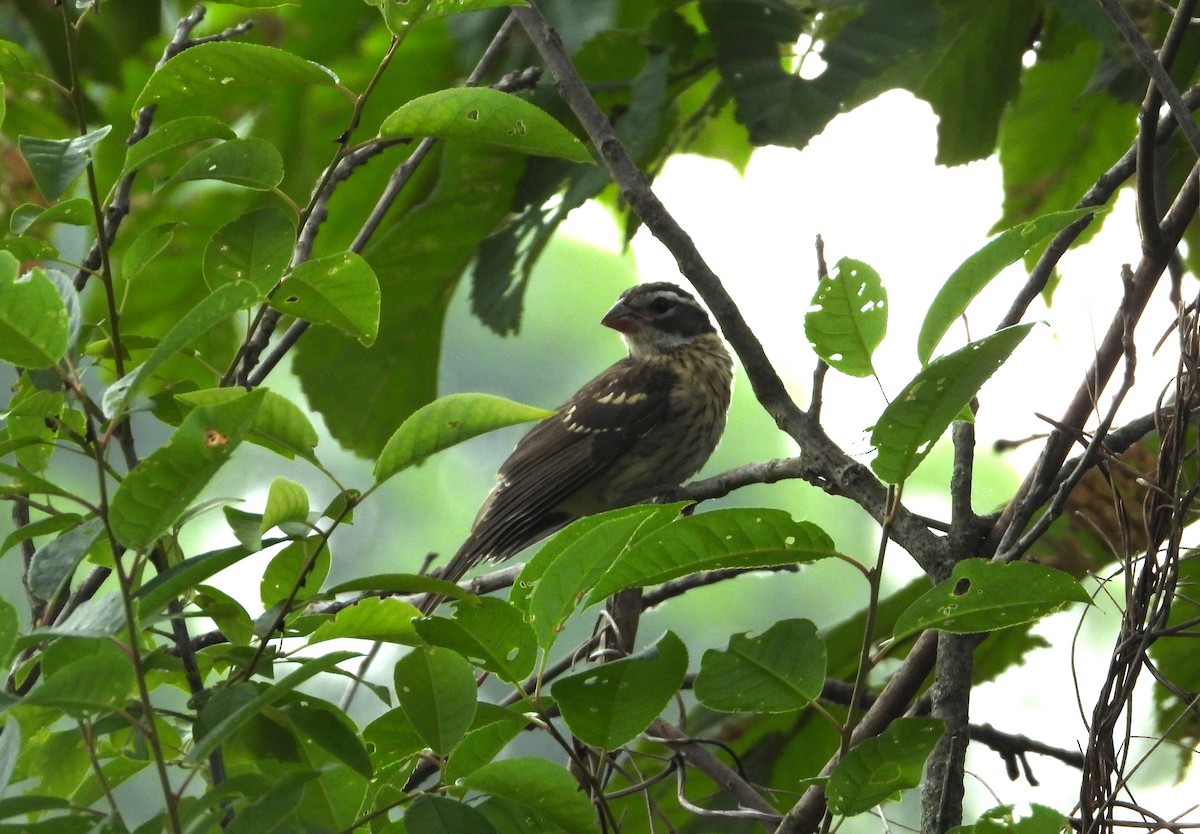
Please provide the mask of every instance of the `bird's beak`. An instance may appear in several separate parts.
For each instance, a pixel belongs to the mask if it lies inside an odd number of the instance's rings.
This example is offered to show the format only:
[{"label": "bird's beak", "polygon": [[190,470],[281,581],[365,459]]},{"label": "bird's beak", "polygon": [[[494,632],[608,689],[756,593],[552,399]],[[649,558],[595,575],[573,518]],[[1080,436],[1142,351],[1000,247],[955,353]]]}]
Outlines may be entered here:
[{"label": "bird's beak", "polygon": [[620,299],[601,320],[601,324],[624,334],[635,333],[641,330],[650,319],[628,306],[624,299]]}]

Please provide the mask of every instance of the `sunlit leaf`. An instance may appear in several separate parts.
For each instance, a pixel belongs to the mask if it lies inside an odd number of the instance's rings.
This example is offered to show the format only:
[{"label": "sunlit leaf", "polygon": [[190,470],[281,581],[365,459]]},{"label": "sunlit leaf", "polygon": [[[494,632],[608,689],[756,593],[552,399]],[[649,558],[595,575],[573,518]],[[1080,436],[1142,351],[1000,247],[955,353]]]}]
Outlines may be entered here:
[{"label": "sunlit leaf", "polygon": [[430,136],[467,139],[533,155],[557,157],[577,162],[593,162],[586,147],[569,131],[547,113],[517,96],[484,87],[467,88],[459,87],[439,91],[419,97],[405,104],[387,117],[380,128],[380,138]]},{"label": "sunlit leaf", "polygon": [[352,638],[407,645],[417,645],[420,641],[413,624],[413,619],[421,616],[416,607],[400,599],[368,597],[338,611],[332,619],[320,625],[308,638],[310,644],[338,638]]},{"label": "sunlit leaf", "polygon": [[318,324],[329,324],[350,335],[366,346],[372,345],[379,331],[380,303],[380,289],[375,273],[362,257],[352,252],[343,253],[305,262],[294,268],[271,299],[271,305],[281,312]]},{"label": "sunlit leaf", "polygon": [[924,593],[898,619],[895,626],[894,640],[928,628],[957,633],[987,632],[1026,623],[1057,611],[1074,602],[1089,603],[1090,598],[1077,579],[1064,572],[1028,562],[996,563],[981,559],[966,559],[956,564],[950,578]]},{"label": "sunlit leaf", "polygon": [[508,426],[553,416],[553,412],[487,394],[465,393],[442,397],[416,411],[390,437],[375,466],[375,482],[381,483],[406,468],[419,464],[431,455],[482,434]]}]

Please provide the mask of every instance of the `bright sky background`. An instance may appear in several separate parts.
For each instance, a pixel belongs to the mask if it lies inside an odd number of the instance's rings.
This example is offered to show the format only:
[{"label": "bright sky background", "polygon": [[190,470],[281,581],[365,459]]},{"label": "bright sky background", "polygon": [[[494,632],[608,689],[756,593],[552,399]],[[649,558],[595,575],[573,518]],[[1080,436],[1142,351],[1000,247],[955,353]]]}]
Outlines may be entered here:
[{"label": "bright sky background", "polygon": [[[893,92],[837,119],[802,152],[771,147],[756,152],[743,177],[725,163],[694,157],[672,158],[654,188],[723,281],[802,404],[806,401],[814,361],[803,334],[802,319],[816,285],[814,237],[822,234],[830,267],[843,255],[867,262],[877,270],[889,292],[889,334],[875,360],[886,392],[895,395],[919,368],[914,344],[925,308],[942,282],[965,258],[984,244],[1002,211],[1001,171],[995,159],[949,169],[935,166],[936,119],[926,105],[906,93]],[[1023,437],[1046,430],[1033,411],[1056,417],[1074,392],[1120,295],[1120,266],[1140,256],[1131,200],[1120,200],[1097,241],[1062,260],[1063,279],[1052,309],[1037,308],[1052,324],[1035,330],[1005,367],[982,393],[978,430],[982,446],[1000,437]],[[973,714],[1007,729],[1068,747],[1087,733],[1072,691],[1077,674],[1088,712],[1106,665],[1117,616],[1110,610],[1090,613],[1080,643],[1092,649],[1072,670],[1072,642],[1078,611],[1058,616],[1040,627],[1054,647],[1033,654],[1026,666],[975,693]],[[1009,783],[997,755],[981,748],[969,757],[968,796],[976,799],[975,813],[999,803],[988,786],[1005,802],[1032,800],[1068,812],[1077,799],[1079,773],[1042,757],[1030,758],[1041,788]],[[831,372],[826,385],[824,421],[829,432],[853,454],[869,459],[866,431],[885,403],[872,380],[846,380]],[[1131,416],[1149,411],[1160,389],[1173,375],[1172,364],[1153,361],[1149,349],[1173,317],[1164,294],[1159,294],[1143,321],[1137,390],[1125,413]],[[1019,265],[1003,274],[967,313],[975,339],[990,332],[1026,275]],[[670,254],[643,229],[632,243],[643,281],[680,279]],[[1162,815],[1186,813],[1200,795],[1200,780],[1194,776],[1186,786],[1168,791],[1138,791],[1136,798]],[[618,231],[602,210],[592,207],[571,220],[569,232],[609,247],[619,246]],[[1038,448],[1034,445],[1009,457],[1015,469],[1023,474]],[[959,347],[967,339],[961,327],[950,332],[939,353]]]}]

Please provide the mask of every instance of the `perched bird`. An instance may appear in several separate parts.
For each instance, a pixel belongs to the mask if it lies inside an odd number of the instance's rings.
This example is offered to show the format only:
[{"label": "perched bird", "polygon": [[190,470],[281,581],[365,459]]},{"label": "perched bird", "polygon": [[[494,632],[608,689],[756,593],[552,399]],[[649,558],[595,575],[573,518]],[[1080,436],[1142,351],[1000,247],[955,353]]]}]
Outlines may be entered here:
[{"label": "perched bird", "polygon": [[[732,360],[706,313],[691,294],[668,282],[638,285],[624,292],[600,323],[621,333],[630,354],[601,373],[524,436],[498,471],[499,482],[482,505],[467,539],[439,577],[455,582],[481,560],[503,560],[580,517],[645,501],[677,486],[697,472],[713,452],[724,430],[732,385]],[[427,596],[422,608],[426,614],[442,600]]]}]

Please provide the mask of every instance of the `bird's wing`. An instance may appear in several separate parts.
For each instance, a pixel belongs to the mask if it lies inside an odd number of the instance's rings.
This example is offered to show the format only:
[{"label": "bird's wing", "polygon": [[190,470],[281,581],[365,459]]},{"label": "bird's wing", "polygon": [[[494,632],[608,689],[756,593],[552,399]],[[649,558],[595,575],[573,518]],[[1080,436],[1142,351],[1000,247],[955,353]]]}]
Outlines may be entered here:
[{"label": "bird's wing", "polygon": [[606,472],[618,459],[665,418],[670,407],[668,393],[677,381],[675,373],[664,367],[624,359],[600,374],[557,410],[557,414],[539,423],[523,438],[499,470],[500,483],[480,511],[470,538],[459,553],[472,562],[480,557],[505,558],[573,519],[560,505]]}]

